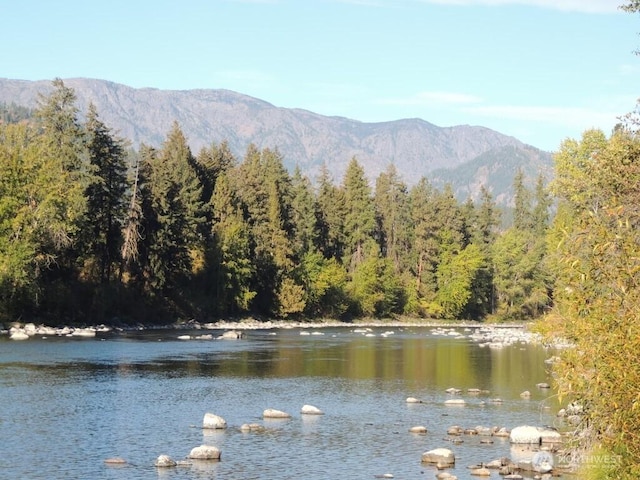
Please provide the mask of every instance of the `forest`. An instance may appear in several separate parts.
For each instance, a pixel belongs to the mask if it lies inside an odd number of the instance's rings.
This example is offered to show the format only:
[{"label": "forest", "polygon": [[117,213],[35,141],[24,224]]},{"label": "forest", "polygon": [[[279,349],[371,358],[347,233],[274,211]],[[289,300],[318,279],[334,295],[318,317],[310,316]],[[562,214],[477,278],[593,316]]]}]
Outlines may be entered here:
[{"label": "forest", "polygon": [[[514,202],[511,223],[505,227],[491,193],[484,190],[480,202],[457,202],[450,189],[435,190],[425,177],[408,189],[391,164],[371,185],[356,157],[351,159],[343,179],[336,184],[326,169],[313,181],[297,170],[289,174],[278,151],[249,145],[242,160],[234,157],[225,143],[213,144],[194,155],[178,124],[174,124],[160,148],[142,145],[136,151],[107,127],[92,106],[81,121],[72,90],[56,79],[53,94],[41,98],[35,112],[7,105],[0,116],[0,321],[41,321],[51,324],[173,323],[177,319],[210,320],[248,316],[301,319],[411,316],[421,318],[496,320],[541,319],[535,324],[551,344],[559,338],[574,347],[565,349],[553,367],[557,399],[577,402],[582,413],[569,447],[585,458],[585,479],[636,479],[640,477],[640,367],[640,109],[627,115],[608,137],[601,130],[585,130],[581,139],[565,139],[554,156],[555,176],[548,189],[540,177],[532,190],[526,187],[522,172],[514,172]],[[640,11],[640,1],[628,8]]]},{"label": "forest", "polygon": [[503,228],[502,213],[485,188],[478,203],[457,201],[449,187],[438,190],[425,177],[408,189],[392,164],[371,183],[357,158],[350,159],[344,178],[335,181],[325,167],[317,179],[306,178],[299,170],[287,171],[278,150],[248,145],[243,159],[235,158],[224,141],[193,153],[179,125],[175,123],[158,149],[144,144],[135,149],[103,123],[92,105],[81,120],[73,90],[56,78],[52,94],[40,97],[36,110],[4,105],[0,117],[0,321],[40,319],[49,323],[170,323],[178,319],[209,320],[247,316],[302,319],[412,316],[425,318],[468,319],[525,319],[540,316],[552,303],[553,274],[545,262],[552,201],[541,176],[533,190],[526,187],[522,172],[514,172],[513,221]]}]

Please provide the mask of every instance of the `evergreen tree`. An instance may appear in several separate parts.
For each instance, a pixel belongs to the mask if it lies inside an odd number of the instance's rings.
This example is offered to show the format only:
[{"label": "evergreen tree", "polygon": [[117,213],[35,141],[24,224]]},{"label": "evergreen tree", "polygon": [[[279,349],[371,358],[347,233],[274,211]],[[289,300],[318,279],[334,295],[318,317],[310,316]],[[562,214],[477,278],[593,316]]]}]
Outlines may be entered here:
[{"label": "evergreen tree", "polygon": [[295,258],[301,260],[306,255],[317,250],[319,242],[319,232],[318,209],[315,197],[309,179],[303,176],[298,166],[296,167],[292,177],[292,218],[291,220],[294,231],[293,247]]},{"label": "evergreen tree", "polygon": [[345,254],[346,245],[345,226],[346,208],[344,191],[336,187],[332,182],[328,169],[323,165],[321,170],[318,189],[317,200],[319,211],[319,239],[320,249],[326,258],[334,258],[341,263]]},{"label": "evergreen tree", "polygon": [[72,247],[77,247],[75,243],[87,210],[87,200],[85,193],[89,185],[94,181],[86,147],[86,138],[84,130],[78,120],[78,110],[75,104],[76,96],[72,89],[65,86],[63,80],[57,79],[52,82],[54,89],[49,96],[40,96],[35,114],[39,126],[43,133],[37,140],[42,142],[42,160],[49,175],[56,178],[49,187],[58,191],[50,190],[48,201],[40,206],[46,213],[48,220],[47,225],[48,235],[42,237],[45,241],[46,254],[55,257],[59,266],[71,267],[77,256],[77,252],[72,252]]},{"label": "evergreen tree", "polygon": [[249,227],[243,217],[236,191],[233,187],[228,173],[223,172],[218,176],[211,201],[213,211],[215,216],[212,228],[212,235],[214,244],[213,275],[210,284],[214,286],[214,306],[219,314],[237,314],[249,311],[256,293],[252,288],[251,283],[255,273],[255,267],[251,257],[251,243]]},{"label": "evergreen tree", "polygon": [[349,269],[352,273],[356,266],[364,260],[367,252],[373,251],[370,244],[374,242],[375,226],[375,212],[371,192],[362,167],[354,157],[347,167],[343,183],[344,197],[346,214],[344,218],[344,227],[346,248],[345,253],[345,264],[349,265]]},{"label": "evergreen tree", "polygon": [[147,211],[143,213],[146,221],[145,230],[147,237],[147,260],[145,276],[147,284],[153,293],[166,293],[180,284],[182,280],[188,278],[198,266],[193,263],[202,252],[202,240],[199,235],[201,223],[205,220],[202,215],[203,206],[201,202],[201,185],[193,167],[194,162],[184,136],[176,122],[159,152],[149,151],[145,159],[146,193],[148,200]]},{"label": "evergreen tree", "polygon": [[86,121],[86,127],[90,162],[93,167],[95,178],[94,182],[87,188],[88,209],[86,219],[86,236],[85,247],[96,261],[99,281],[105,283],[111,279],[113,264],[118,261],[122,243],[121,231],[126,205],[125,193],[127,185],[124,143],[122,139],[114,138],[110,131],[99,118],[94,105],[90,104]]},{"label": "evergreen tree", "polygon": [[435,200],[436,192],[424,177],[410,191],[409,198],[411,222],[413,226],[413,233],[412,266],[410,270],[413,275],[414,284],[412,288],[407,288],[409,313],[424,315],[429,315],[432,309],[429,304],[434,300],[436,289],[436,279],[435,274],[438,262],[439,249],[437,236],[440,223],[435,206]]},{"label": "evergreen tree", "polygon": [[410,246],[409,236],[408,199],[408,194],[406,186],[401,180],[393,164],[388,167],[386,171],[380,174],[376,181],[375,198],[375,203],[379,225],[380,236],[379,240],[381,253],[392,262],[397,273],[406,268],[408,261],[408,253]]}]

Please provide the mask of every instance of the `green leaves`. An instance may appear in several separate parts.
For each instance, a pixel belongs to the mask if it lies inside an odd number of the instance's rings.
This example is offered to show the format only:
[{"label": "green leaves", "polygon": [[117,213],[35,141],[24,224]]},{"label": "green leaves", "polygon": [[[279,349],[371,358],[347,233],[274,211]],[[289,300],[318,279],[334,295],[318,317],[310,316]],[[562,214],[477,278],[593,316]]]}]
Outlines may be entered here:
[{"label": "green leaves", "polygon": [[562,395],[574,397],[587,406],[587,421],[590,426],[583,435],[588,441],[604,448],[603,452],[624,452],[624,461],[610,465],[606,471],[591,472],[599,478],[633,479],[640,475],[640,440],[637,436],[640,418],[634,410],[640,378],[640,331],[638,321],[640,317],[640,212],[639,206],[640,141],[636,135],[619,129],[608,139],[599,131],[586,131],[581,141],[566,141],[556,156],[557,176],[553,186],[560,202],[552,234],[557,246],[554,257],[557,276],[554,311],[552,317],[557,334],[573,340],[577,347],[566,354],[557,368],[559,390]]}]

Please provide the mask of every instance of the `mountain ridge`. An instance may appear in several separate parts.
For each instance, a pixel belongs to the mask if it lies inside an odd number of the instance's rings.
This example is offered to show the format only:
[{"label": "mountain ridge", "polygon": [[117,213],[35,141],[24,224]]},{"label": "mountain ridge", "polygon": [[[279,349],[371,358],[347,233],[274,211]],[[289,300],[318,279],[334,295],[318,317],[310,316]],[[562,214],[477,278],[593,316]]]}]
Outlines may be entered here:
[{"label": "mountain ridge", "polygon": [[[534,169],[546,170],[551,162],[551,154],[525,144],[517,139],[482,126],[460,125],[441,127],[419,118],[409,118],[379,122],[364,122],[340,116],[325,116],[300,108],[284,108],[251,96],[225,89],[164,90],[150,87],[135,88],[108,80],[85,78],[62,79],[66,85],[74,89],[80,113],[86,112],[89,102],[94,103],[102,120],[119,135],[130,140],[135,147],[143,143],[159,147],[175,120],[179,123],[194,153],[214,142],[226,141],[234,154],[241,159],[249,144],[254,143],[259,148],[277,149],[282,155],[285,166],[291,170],[297,165],[313,182],[324,163],[336,182],[340,181],[351,158],[355,156],[363,166],[369,179],[373,180],[392,163],[409,187],[425,176],[458,168],[479,157],[507,146],[513,147],[515,152],[526,150],[528,154],[519,156]],[[29,81],[0,78],[0,102],[35,107],[39,93],[47,94],[52,88],[50,80]],[[495,191],[494,196],[508,194]],[[469,190],[472,199],[477,192]]]}]

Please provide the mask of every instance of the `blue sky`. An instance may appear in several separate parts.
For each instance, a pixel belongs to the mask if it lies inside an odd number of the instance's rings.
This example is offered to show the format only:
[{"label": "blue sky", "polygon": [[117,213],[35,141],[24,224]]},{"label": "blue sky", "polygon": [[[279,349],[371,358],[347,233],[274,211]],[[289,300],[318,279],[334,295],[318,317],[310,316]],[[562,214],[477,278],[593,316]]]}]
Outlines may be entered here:
[{"label": "blue sky", "polygon": [[136,87],[171,89],[224,88],[257,97],[279,106],[302,108],[326,115],[338,115],[369,122],[418,117],[440,126],[465,124],[486,126],[543,149],[556,151],[565,137],[579,138],[584,130],[595,127],[609,133],[619,117],[632,110],[640,93],[640,57],[632,53],[640,47],[640,16],[619,11],[618,7],[624,0],[115,0],[97,2],[86,0],[1,0],[0,8],[3,24],[0,33],[0,77],[33,80],[78,77],[100,78]]}]

